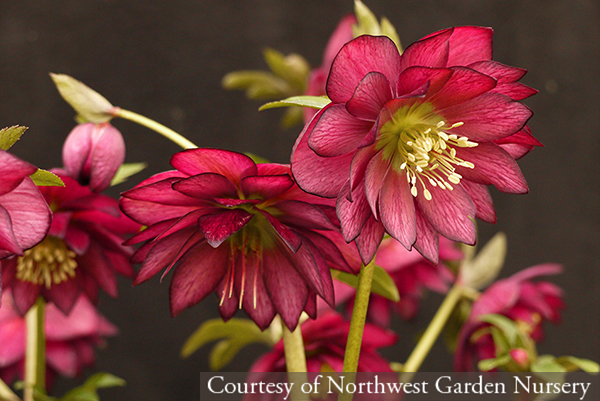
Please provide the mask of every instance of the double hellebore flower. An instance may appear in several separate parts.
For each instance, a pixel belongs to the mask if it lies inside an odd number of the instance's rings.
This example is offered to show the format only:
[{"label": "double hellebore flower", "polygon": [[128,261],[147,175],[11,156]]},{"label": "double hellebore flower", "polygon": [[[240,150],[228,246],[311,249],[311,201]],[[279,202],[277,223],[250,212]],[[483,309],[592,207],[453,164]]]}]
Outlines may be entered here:
[{"label": "double hellebore flower", "polygon": [[2,260],[2,280],[5,288],[11,288],[16,307],[24,314],[40,295],[52,302],[67,315],[82,291],[92,300],[96,301],[99,286],[111,296],[117,296],[116,273],[133,278],[134,272],[129,262],[129,258],[133,252],[132,248],[121,245],[126,236],[139,232],[140,226],[129,219],[120,212],[117,201],[107,196],[93,192],[87,187],[81,186],[73,178],[59,174],[66,187],[40,187],[41,191],[53,212],[53,220],[47,236],[36,246],[26,251],[22,255]]},{"label": "double hellebore flower", "polygon": [[63,147],[63,160],[67,174],[75,179],[82,185],[88,185],[92,191],[100,192],[109,187],[112,179],[125,158],[125,145],[122,135],[118,130],[108,123],[95,124],[86,122],[75,127],[68,136]]},{"label": "double hellebore flower", "polygon": [[178,262],[170,287],[171,312],[174,316],[216,291],[220,300],[220,311],[224,319],[229,319],[240,307],[262,328],[266,328],[278,312],[289,329],[294,329],[303,310],[315,317],[317,294],[333,306],[333,287],[329,267],[348,271],[357,270],[360,264],[358,259],[350,266],[342,254],[347,252],[345,243],[328,216],[336,216],[332,206],[323,205],[324,200],[302,192],[293,181],[288,165],[256,164],[244,154],[214,149],[192,149],[175,154],[170,161],[177,170],[158,174],[122,195],[121,206],[125,214],[149,227],[127,243],[146,242],[137,252],[132,261],[143,263],[134,284],[146,281],[163,269],[167,272]]},{"label": "double hellebore flower", "polygon": [[[117,328],[99,314],[95,308],[86,297],[82,296],[77,301],[70,315],[66,316],[52,304],[47,304],[45,318],[47,377],[48,382],[52,382],[53,377],[57,374],[68,377],[74,377],[80,374],[84,368],[93,364],[94,360],[94,347],[103,345],[105,336],[113,336],[117,334]],[[10,292],[6,291],[3,296],[3,303],[0,309],[0,378],[5,382],[10,383],[18,379],[22,380],[24,376],[26,341],[26,325],[25,318],[15,309]]]},{"label": "double hellebore flower", "polygon": [[[15,255],[23,255],[24,251],[40,242],[46,234],[50,226],[51,218],[51,212],[44,198],[29,176],[35,172],[38,168],[0,149],[0,259]],[[2,288],[0,280],[0,292]]]},{"label": "double hellebore flower", "polygon": [[387,37],[361,36],[344,45],[334,61],[327,82],[327,93],[332,102],[317,113],[297,140],[292,158],[292,169],[299,186],[308,192],[326,197],[337,197],[337,211],[346,241],[355,240],[365,264],[372,259],[385,231],[409,249],[413,246],[429,260],[438,261],[438,234],[455,241],[474,244],[477,232],[471,218],[477,217],[488,222],[495,222],[495,211],[486,185],[493,184],[502,192],[525,193],[528,187],[515,160],[539,143],[531,136],[525,124],[533,113],[518,101],[537,92],[517,82],[526,71],[492,61],[491,28],[459,27],[437,32],[411,45],[400,55],[394,43]]},{"label": "double hellebore flower", "polygon": [[545,264],[528,268],[506,279],[497,281],[486,290],[473,305],[467,321],[460,330],[457,350],[455,354],[454,369],[458,371],[467,371],[472,370],[472,364],[481,360],[496,357],[496,347],[490,333],[483,331],[489,325],[479,320],[481,316],[489,314],[498,314],[503,315],[525,326],[527,332],[534,341],[540,341],[543,336],[542,325],[545,319],[557,324],[560,320],[560,312],[564,307],[562,288],[545,281],[533,282],[532,280],[540,276],[560,273],[562,269],[561,265]]},{"label": "double hellebore flower", "polygon": [[[342,372],[345,350],[350,324],[334,311],[329,311],[315,320],[308,320],[302,324],[302,330],[306,354],[308,372]],[[378,353],[377,349],[392,346],[397,340],[397,335],[389,330],[367,323],[365,326],[357,372],[392,372],[389,363]],[[264,355],[251,367],[250,372],[286,372],[286,366],[283,341],[281,339],[270,352]]]}]

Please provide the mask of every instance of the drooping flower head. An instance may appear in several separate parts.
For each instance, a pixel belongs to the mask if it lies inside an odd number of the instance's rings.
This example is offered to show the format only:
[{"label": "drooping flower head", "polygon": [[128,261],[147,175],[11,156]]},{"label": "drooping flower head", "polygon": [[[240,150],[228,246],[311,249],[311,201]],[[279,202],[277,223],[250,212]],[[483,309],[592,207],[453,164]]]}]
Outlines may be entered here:
[{"label": "drooping flower head", "polygon": [[95,124],[86,122],[75,127],[68,136],[63,146],[63,160],[67,174],[78,181],[82,185],[88,185],[92,191],[100,192],[109,187],[112,179],[125,158],[125,144],[121,133],[109,123]]},{"label": "drooping flower head", "polygon": [[225,320],[234,315],[238,308],[243,309],[264,330],[278,312],[290,330],[295,327],[303,310],[315,317],[317,294],[333,306],[333,289],[329,267],[355,272],[360,266],[358,258],[354,258],[328,215],[335,217],[333,206],[319,198],[302,192],[292,180],[289,166],[274,164],[256,164],[244,154],[214,149],[192,149],[175,154],[170,161],[176,170],[155,175],[133,189],[122,194],[121,207],[125,213],[148,228],[128,243],[146,242],[137,252],[133,260],[144,263],[134,283],[144,282],[165,268],[167,272],[179,261],[172,279],[170,293],[172,314],[176,315],[214,292],[218,295],[221,314]]},{"label": "drooping flower head", "polygon": [[[45,318],[47,381],[50,384],[56,374],[68,377],[74,377],[80,374],[84,368],[94,364],[94,348],[104,345],[104,337],[117,335],[117,328],[101,315],[85,296],[81,296],[75,304],[70,315],[66,316],[54,304],[47,304]],[[9,290],[2,295],[3,301],[0,311],[0,378],[9,384],[18,379],[22,380],[24,376],[26,345],[26,320],[14,306]]]},{"label": "drooping flower head", "polygon": [[[5,151],[0,149],[0,259],[15,255],[23,255],[24,251],[39,243],[47,233],[52,219],[52,214],[44,198],[29,176],[38,169],[34,166]],[[0,281],[0,292],[2,286]]]},{"label": "drooping flower head", "polygon": [[133,278],[134,272],[129,262],[129,258],[133,252],[132,248],[121,245],[127,236],[139,232],[140,226],[122,214],[119,209],[117,201],[107,196],[93,192],[87,187],[81,186],[72,178],[56,170],[66,187],[40,187],[41,192],[53,212],[53,221],[47,236],[39,244],[18,256],[2,260],[2,280],[5,288],[11,288],[16,307],[24,314],[41,294],[48,302],[52,302],[67,315],[82,291],[92,300],[96,301],[99,287],[112,296],[117,296],[116,273]]},{"label": "drooping flower head", "polygon": [[454,369],[458,371],[468,371],[473,369],[473,364],[481,360],[496,357],[496,348],[491,333],[484,330],[490,325],[481,321],[479,317],[489,314],[498,314],[503,315],[524,326],[529,335],[536,342],[543,338],[543,323],[547,320],[557,324],[560,320],[560,313],[564,306],[562,289],[554,284],[546,281],[531,281],[540,276],[560,273],[562,269],[561,265],[549,264],[530,267],[506,279],[497,281],[486,290],[473,304],[470,315],[460,331],[457,350],[455,354]]},{"label": "drooping flower head", "polygon": [[[317,320],[308,320],[301,325],[305,348],[308,372],[342,372],[345,350],[350,324],[333,310],[323,314]],[[390,363],[378,353],[378,349],[392,346],[397,340],[397,335],[389,330],[367,323],[365,326],[357,372],[391,372]],[[286,372],[286,366],[283,339],[275,345],[271,351],[264,355],[250,368],[250,372]]]},{"label": "drooping flower head", "polygon": [[455,241],[474,244],[476,232],[472,218],[476,217],[489,222],[495,222],[494,208],[486,185],[493,184],[502,192],[525,193],[529,189],[514,159],[539,144],[530,134],[525,124],[533,113],[518,101],[537,92],[517,82],[526,71],[492,61],[491,28],[459,27],[437,32],[411,45],[400,55],[394,43],[387,37],[361,36],[344,45],[334,61],[327,82],[327,93],[332,102],[317,113],[298,139],[292,157],[292,169],[299,186],[308,192],[327,197],[337,197],[337,211],[346,241],[355,240],[364,262],[372,260],[385,231],[409,249],[413,246],[430,260],[437,261],[439,234]]}]

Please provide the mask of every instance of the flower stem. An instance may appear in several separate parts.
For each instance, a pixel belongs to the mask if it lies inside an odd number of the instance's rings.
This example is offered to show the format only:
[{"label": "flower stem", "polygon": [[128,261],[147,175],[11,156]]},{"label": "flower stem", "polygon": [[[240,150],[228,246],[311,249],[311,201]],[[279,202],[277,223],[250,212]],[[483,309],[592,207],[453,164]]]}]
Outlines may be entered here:
[{"label": "flower stem", "polygon": [[404,365],[404,373],[401,378],[401,381],[406,383],[411,381],[413,377],[418,370],[436,341],[447,321],[451,315],[456,305],[463,295],[463,288],[456,284],[448,293],[446,297],[430,323],[428,327],[415,348]]},{"label": "flower stem", "polygon": [[0,400],[7,401],[20,401],[20,399],[11,389],[5,382],[0,379]]},{"label": "flower stem", "polygon": [[305,355],[304,343],[299,323],[297,327],[292,333],[282,321],[284,349],[286,364],[288,375],[288,379],[293,385],[290,397],[291,401],[309,400],[308,396],[301,391],[301,384],[308,382],[307,374],[306,353]]},{"label": "flower stem", "polygon": [[184,149],[197,148],[199,147],[181,135],[167,127],[157,122],[139,114],[119,108],[115,108],[113,112],[114,116],[129,120],[146,127],[162,135],[183,148]]},{"label": "flower stem", "polygon": [[34,401],[34,387],[42,391],[45,389],[46,371],[46,342],[44,326],[45,306],[45,301],[41,296],[26,314],[26,327],[27,331],[26,340],[25,381],[24,396],[24,401]]}]

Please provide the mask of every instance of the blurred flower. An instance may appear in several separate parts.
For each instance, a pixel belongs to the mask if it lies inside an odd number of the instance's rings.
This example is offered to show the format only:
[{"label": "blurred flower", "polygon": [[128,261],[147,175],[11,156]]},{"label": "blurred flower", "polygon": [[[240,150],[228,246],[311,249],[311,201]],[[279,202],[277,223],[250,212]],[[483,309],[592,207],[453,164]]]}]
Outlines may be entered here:
[{"label": "blurred flower", "polygon": [[215,291],[220,299],[220,312],[225,321],[233,316],[238,308],[242,308],[264,330],[278,312],[291,331],[296,326],[302,310],[315,318],[317,294],[333,306],[333,288],[329,267],[356,272],[360,266],[359,257],[352,258],[347,245],[327,215],[335,216],[334,208],[320,198],[301,192],[292,179],[288,165],[256,164],[247,156],[235,152],[213,149],[193,149],[174,154],[170,163],[178,170],[161,173],[150,178],[133,189],[122,194],[121,207],[125,213],[148,228],[127,243],[147,242],[134,254],[133,262],[144,262],[134,284],[143,283],[164,268],[166,273],[178,262],[171,284],[171,313],[175,315],[199,302]]},{"label": "blurred flower", "polygon": [[[301,325],[305,348],[308,372],[342,372],[345,350],[350,324],[334,311],[329,311],[315,320],[308,320]],[[392,346],[397,340],[396,334],[389,330],[366,323],[364,330],[362,345],[357,372],[392,372],[389,363],[376,351],[380,348]],[[283,340],[280,340],[271,351],[264,355],[250,368],[250,372],[286,372],[286,367]]]},{"label": "blurred flower", "polygon": [[43,241],[21,255],[2,260],[2,281],[5,288],[11,288],[16,308],[24,314],[41,294],[48,302],[52,302],[67,315],[82,291],[92,300],[96,301],[99,286],[113,297],[117,295],[116,273],[133,278],[134,272],[129,262],[129,258],[133,252],[132,248],[121,245],[126,236],[139,232],[140,226],[129,219],[120,212],[117,201],[109,197],[93,192],[57,170],[66,187],[40,187],[41,191],[53,212],[53,220],[48,234]]},{"label": "blurred flower", "polygon": [[316,114],[297,140],[292,157],[292,169],[299,186],[310,193],[326,197],[337,197],[337,211],[346,241],[355,240],[365,264],[372,259],[385,231],[409,249],[413,246],[429,260],[438,262],[437,238],[440,234],[451,240],[473,244],[477,238],[472,216],[494,223],[496,218],[487,185],[493,184],[502,192],[527,193],[528,187],[514,158],[527,152],[522,148],[538,145],[524,125],[533,113],[518,101],[537,92],[517,82],[526,71],[492,61],[492,29],[476,27],[458,27],[437,32],[409,46],[401,56],[395,44],[387,37],[361,36],[345,45],[334,60],[327,82],[327,93],[332,102]]},{"label": "blurred flower", "polygon": [[100,192],[109,187],[112,179],[125,158],[125,144],[121,133],[109,123],[95,124],[86,122],[75,127],[68,136],[63,146],[63,161],[67,174],[75,179],[82,185],[88,185],[92,191]]},{"label": "blurred flower", "polygon": [[44,198],[29,176],[37,171],[36,167],[0,149],[0,259],[15,255],[23,255],[24,251],[39,243],[45,236],[50,226],[52,214]]},{"label": "blurred flower", "polygon": [[[484,292],[472,306],[471,312],[459,335],[458,346],[455,354],[454,369],[458,371],[467,371],[472,370],[474,364],[481,360],[496,357],[496,348],[491,333],[485,329],[490,325],[479,320],[481,316],[492,314],[499,314],[517,322],[535,342],[543,338],[542,324],[546,319],[557,324],[560,319],[560,312],[564,307],[562,288],[545,281],[535,282],[531,280],[540,276],[560,273],[562,269],[561,265],[551,264],[544,264],[528,268],[506,279],[497,281]],[[516,362],[523,364],[524,360],[521,351],[510,354]]]},{"label": "blurred flower", "polygon": [[[118,330],[98,312],[86,297],[80,296],[77,301],[70,315],[66,316],[52,304],[47,304],[45,318],[47,377],[47,381],[52,382],[53,377],[57,374],[68,377],[74,377],[82,372],[83,368],[90,366],[94,363],[94,348],[104,344],[104,337],[116,335]],[[0,309],[0,378],[5,382],[10,383],[18,379],[23,380],[24,374],[26,339],[26,325],[25,318],[16,310],[9,290],[2,295],[3,303]]]}]

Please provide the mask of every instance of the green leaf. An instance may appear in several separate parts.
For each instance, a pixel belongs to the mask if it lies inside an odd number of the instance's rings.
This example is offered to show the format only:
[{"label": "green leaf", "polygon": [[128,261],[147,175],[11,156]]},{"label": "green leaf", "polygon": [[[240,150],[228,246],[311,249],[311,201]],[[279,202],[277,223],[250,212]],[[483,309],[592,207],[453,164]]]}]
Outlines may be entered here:
[{"label": "green leaf", "polygon": [[567,371],[576,371],[580,369],[588,373],[600,373],[600,365],[594,361],[586,359],[582,359],[571,356],[564,356],[556,358],[556,362],[563,366]]},{"label": "green leaf", "polygon": [[142,171],[147,167],[147,163],[141,162],[139,163],[123,163],[118,169],[111,181],[111,186],[114,186],[126,181],[130,177]]},{"label": "green leaf", "polygon": [[513,347],[506,335],[505,336],[504,332],[495,327],[491,327],[490,329],[495,345],[497,349],[497,354],[505,354],[509,352]]},{"label": "green leaf", "polygon": [[505,355],[503,356],[498,358],[494,358],[481,360],[478,364],[478,369],[482,371],[490,371],[494,369],[498,368],[510,362],[510,357],[509,355]]},{"label": "green leaf", "polygon": [[292,54],[285,56],[278,51],[270,48],[267,48],[262,52],[266,62],[273,73],[287,82],[301,93],[305,91],[306,81],[310,72],[310,67],[304,58],[297,54]]},{"label": "green leaf", "polygon": [[43,169],[39,169],[30,176],[34,183],[38,186],[57,186],[64,187],[65,185],[61,178],[53,173]]},{"label": "green leaf", "polygon": [[[231,359],[243,346],[257,342],[272,345],[275,341],[268,332],[263,332],[258,328],[254,322],[244,319],[234,319],[224,322],[220,319],[214,319],[207,321],[200,326],[186,341],[181,351],[181,355],[185,358],[189,356],[204,345],[217,340],[225,339],[239,343],[233,344],[233,349],[229,352],[236,351],[233,355],[226,354]],[[217,352],[225,353],[225,350],[218,350]],[[221,349],[226,345],[220,345]]]},{"label": "green leaf", "polygon": [[251,70],[244,70],[227,73],[222,80],[222,85],[225,89],[232,90],[246,90],[246,96],[251,99],[274,99],[285,96],[289,96],[292,90],[287,82],[271,73],[263,71]]},{"label": "green leaf", "polygon": [[[381,267],[376,265],[374,270],[371,291],[394,302],[400,301],[400,294],[391,276]],[[334,270],[332,270],[333,277],[338,280],[349,285],[354,288],[357,288],[358,284],[358,276],[352,274]]]},{"label": "green leaf", "polygon": [[475,289],[481,289],[485,287],[495,280],[504,264],[507,248],[507,241],[504,233],[499,232],[481,249],[475,257],[464,264],[461,269],[461,282],[468,287]]},{"label": "green leaf", "polygon": [[7,127],[0,130],[0,149],[7,150],[14,145],[28,128],[28,127],[21,126],[15,125],[16,126]]},{"label": "green leaf", "polygon": [[219,371],[233,360],[233,359],[239,352],[243,348],[248,345],[248,341],[242,337],[237,337],[237,338],[221,340],[214,346],[209,355],[209,366],[212,371]]},{"label": "green leaf", "polygon": [[354,37],[356,37],[364,34],[379,35],[381,34],[381,29],[376,17],[372,11],[363,3],[359,0],[355,0],[354,9],[355,15],[359,24],[353,26],[353,33]]},{"label": "green leaf", "polygon": [[488,314],[478,317],[480,321],[488,323],[498,328],[503,332],[512,348],[515,345],[519,335],[519,330],[517,324],[512,320],[502,315],[496,314]]},{"label": "green leaf", "polygon": [[552,373],[563,373],[567,371],[564,366],[560,364],[554,356],[550,355],[542,355],[537,358],[535,362],[532,363],[531,368],[531,372]]},{"label": "green leaf", "polygon": [[284,107],[297,106],[314,108],[321,109],[326,106],[331,102],[327,97],[323,96],[293,96],[286,99],[281,100],[273,102],[266,103],[259,108],[259,111],[275,108]]},{"label": "green leaf", "polygon": [[71,390],[58,400],[61,401],[99,401],[100,399],[96,391],[101,388],[120,387],[125,386],[126,382],[122,379],[109,373],[96,373],[86,380],[84,384]]},{"label": "green leaf", "polygon": [[95,123],[109,122],[113,117],[114,106],[108,100],[98,93],[81,82],[65,74],[50,74],[59,92],[65,101],[71,105],[78,115],[87,121]]},{"label": "green leaf", "polygon": [[270,163],[267,159],[252,153],[248,152],[246,152],[245,155],[249,157],[257,164]]}]

